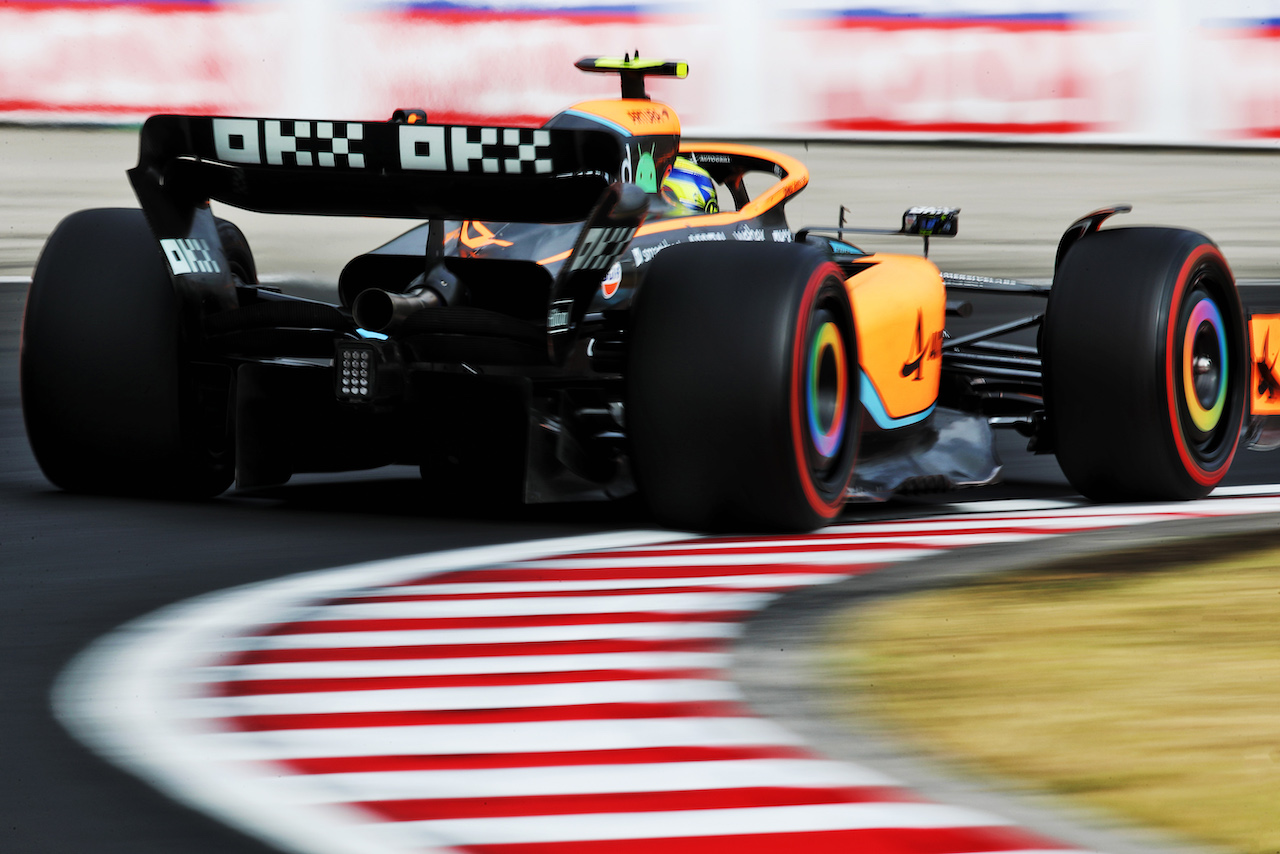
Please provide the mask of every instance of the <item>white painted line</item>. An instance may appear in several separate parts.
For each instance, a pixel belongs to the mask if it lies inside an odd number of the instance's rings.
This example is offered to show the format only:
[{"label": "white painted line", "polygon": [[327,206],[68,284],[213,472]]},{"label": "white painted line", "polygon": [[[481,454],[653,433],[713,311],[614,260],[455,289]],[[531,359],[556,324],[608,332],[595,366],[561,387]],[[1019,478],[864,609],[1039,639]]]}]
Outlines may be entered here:
[{"label": "white painted line", "polygon": [[[737,622],[704,623],[673,621],[654,623],[610,623],[489,629],[464,629],[328,632],[321,633],[268,635],[233,639],[221,644],[220,648],[228,652],[276,649],[364,648],[368,647],[537,643],[589,640],[735,638],[743,629]],[[316,619],[323,620],[326,615],[320,614]]]},{"label": "white painted line", "polygon": [[[1254,484],[1252,485],[1224,486],[1217,487],[1212,493],[1210,497],[1259,496],[1264,495],[1274,496],[1280,502],[1280,485],[1274,484]],[[1239,457],[1235,462],[1240,463]]]},{"label": "white painted line", "polygon": [[628,569],[654,567],[658,568],[692,566],[748,566],[778,564],[849,566],[894,562],[915,558],[927,553],[927,549],[904,549],[885,548],[881,549],[743,553],[691,555],[675,555],[668,557],[612,557],[556,558],[538,562],[538,567],[548,569]]},{"label": "white painted line", "polygon": [[[388,597],[415,595],[428,595],[432,596],[511,593],[633,590],[690,586],[736,588],[782,588],[832,582],[845,574],[838,569],[824,573],[791,573],[721,576],[692,576],[673,577],[574,580],[570,577],[546,581],[449,583],[434,585],[410,585],[353,592],[343,598]],[[688,548],[691,553],[696,553],[697,549],[663,544],[653,550],[668,550]],[[812,543],[826,547],[826,540]],[[753,543],[746,548],[764,547]]]},{"label": "white painted line", "polygon": [[1196,513],[1209,517],[1217,517],[1254,514],[1280,511],[1280,497],[1272,495],[1252,498],[1246,496],[1238,497],[1226,497],[1218,498],[1211,496],[1203,501],[1195,503]]},{"label": "white painted line", "polygon": [[[1280,487],[1274,484],[1263,487],[1248,487],[1242,495],[1270,496],[1251,503],[1237,500],[1229,493],[1215,493],[1204,499],[1184,502],[1139,503],[1118,505],[1066,502],[977,501],[964,504],[948,505],[939,509],[939,513],[958,512],[971,514],[984,520],[1034,524],[1045,520],[1078,518],[1083,522],[1088,519],[1106,518],[1109,528],[1160,520],[1158,518],[1146,519],[1142,517],[1162,517],[1167,520],[1194,518],[1198,516],[1225,514],[1231,515],[1261,512],[1257,508],[1270,505],[1280,510]],[[861,525],[856,522],[833,529],[839,531],[860,529]],[[929,519],[921,519],[920,524],[927,524]],[[1222,498],[1232,499],[1224,505]]]},{"label": "white painted line", "polygon": [[[1087,505],[1084,498],[1076,499],[1008,499],[986,500],[979,499],[940,505],[928,508],[937,514],[954,513],[1026,513],[1070,509]],[[974,491],[981,492],[980,487]]]},{"label": "white painted line", "polygon": [[679,652],[644,652],[541,656],[501,656],[430,660],[426,659],[371,661],[335,661],[280,663],[194,668],[187,675],[187,681],[194,675],[197,681],[235,681],[269,679],[309,679],[375,677],[471,675],[510,673],[573,672],[622,669],[723,669],[731,664],[729,653]]},{"label": "white painted line", "polygon": [[277,777],[278,796],[290,803],[323,803],[347,793],[353,801],[425,798],[486,798],[609,793],[681,791],[751,787],[895,787],[894,779],[869,769],[829,760],[782,759],[752,759],[746,760],[543,767],[329,774],[313,780],[313,775]]},{"label": "white painted line", "polygon": [[[728,546],[723,542],[694,541],[689,543],[663,544],[645,548],[647,552],[677,553],[695,555],[713,550],[731,548],[733,557],[741,557],[756,550],[763,556],[768,554],[765,550],[805,547],[840,552],[849,560],[864,554],[879,554],[888,549],[843,549],[848,546],[875,543],[867,534],[884,533],[903,533],[879,544],[887,547],[893,545],[911,545],[926,549],[995,543],[1016,542],[1043,538],[1043,533],[1007,533],[927,534],[911,533],[919,529],[904,526],[866,523],[823,530],[809,538],[749,541]],[[780,585],[788,581],[799,586],[795,579],[805,577],[781,575],[737,576],[732,580],[739,584],[752,583],[759,579],[776,579]],[[993,528],[1012,527],[1006,522],[989,523],[958,520],[941,527],[975,528],[984,526]],[[690,577],[687,584],[704,585],[716,580]],[[860,532],[860,536],[840,537],[829,534],[846,530]],[[651,582],[673,584],[679,580],[668,578]],[[1033,522],[1021,527],[1043,527]],[[1058,527],[1070,527],[1065,520]],[[561,561],[553,560],[554,565],[564,565]],[[780,560],[786,564],[794,561]],[[829,574],[824,580],[832,580]]]},{"label": "white painted line", "polygon": [[773,723],[749,717],[630,718],[622,727],[617,719],[591,720],[565,720],[486,724],[459,724],[334,728],[307,730],[274,730],[266,732],[213,732],[191,739],[202,746],[196,755],[202,763],[225,763],[229,761],[273,761],[294,759],[381,756],[393,751],[398,755],[520,754],[533,752],[592,751],[644,748],[717,746],[802,745],[800,739]]},{"label": "white painted line", "polygon": [[874,829],[917,829],[1009,826],[1009,820],[966,808],[920,803],[853,803],[725,809],[706,809],[658,812],[579,814],[566,821],[564,816],[530,816],[412,821],[372,825],[378,837],[410,844],[445,844],[465,846],[786,833]]},{"label": "white painted line", "polygon": [[200,698],[187,701],[181,708],[190,717],[229,717],[267,715],[303,715],[363,712],[517,709],[621,703],[656,703],[722,701],[740,701],[741,693],[726,680],[674,680],[631,680],[455,688],[418,688],[351,691],[307,692]]},{"label": "white painted line", "polygon": [[[1020,528],[1051,533],[1064,529],[1097,527],[1081,514],[1071,514],[1050,516],[1013,513],[994,513],[978,517],[968,515],[886,523],[866,522],[847,524],[824,529],[824,533],[864,532],[872,534],[893,534],[895,542],[899,540],[898,534],[925,537],[930,535],[914,533],[926,528],[931,531],[943,532],[954,529],[969,530]],[[1183,514],[1166,513],[1118,514],[1112,518],[1120,519],[1118,525],[1132,525],[1183,518]],[[668,548],[665,543],[646,548],[655,549]],[[699,543],[692,543],[689,548],[701,547]],[[910,541],[910,536],[903,536],[901,540]],[[942,539],[949,539],[944,533]]]},{"label": "white painted line", "polygon": [[[639,595],[495,598],[430,601],[383,602],[375,601],[321,606],[312,612],[311,619],[365,620],[494,617],[624,613],[643,611],[657,611],[675,613],[759,609],[780,594],[773,592],[740,592],[727,591],[703,593],[656,593]],[[586,564],[594,564],[596,559],[585,559]]]}]

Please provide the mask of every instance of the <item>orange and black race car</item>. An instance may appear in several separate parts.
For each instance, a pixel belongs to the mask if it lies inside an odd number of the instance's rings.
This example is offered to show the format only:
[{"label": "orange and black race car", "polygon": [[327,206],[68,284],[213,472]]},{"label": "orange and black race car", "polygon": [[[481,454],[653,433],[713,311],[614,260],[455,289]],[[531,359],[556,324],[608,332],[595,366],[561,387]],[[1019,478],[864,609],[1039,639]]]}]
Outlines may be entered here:
[{"label": "orange and black race car", "polygon": [[[62,489],[197,496],[284,483],[294,473],[414,464],[439,494],[482,502],[579,500],[641,493],[660,521],[690,528],[812,529],[836,518],[847,501],[989,483],[998,476],[991,425],[1017,427],[1037,451],[1055,453],[1072,484],[1094,499],[1184,499],[1204,495],[1222,480],[1242,439],[1261,443],[1280,382],[1265,357],[1250,365],[1248,327],[1229,267],[1213,243],[1195,232],[1165,228],[1098,229],[1118,208],[1097,211],[1071,226],[1060,241],[1053,287],[993,278],[944,275],[927,259],[928,239],[956,234],[957,210],[912,207],[894,233],[923,237],[926,257],[865,252],[843,238],[860,230],[843,225],[792,229],[784,207],[808,182],[806,167],[791,157],[748,145],[683,142],[676,110],[647,98],[646,76],[686,76],[686,64],[628,57],[583,59],[578,68],[621,76],[622,98],[579,103],[537,128],[433,125],[420,110],[399,110],[387,123],[156,115],[142,128],[140,162],[129,173],[142,210],[89,210],[70,215],[51,235],[35,270],[23,330],[22,393],[29,438],[45,475]],[[250,248],[239,229],[211,213],[210,200],[262,212],[400,217],[423,223],[346,265],[334,304],[301,299],[259,285]],[[945,318],[964,313],[970,292],[1012,292],[1048,300],[1023,320],[963,336],[948,336]],[[1253,320],[1268,335],[1272,319]]]}]

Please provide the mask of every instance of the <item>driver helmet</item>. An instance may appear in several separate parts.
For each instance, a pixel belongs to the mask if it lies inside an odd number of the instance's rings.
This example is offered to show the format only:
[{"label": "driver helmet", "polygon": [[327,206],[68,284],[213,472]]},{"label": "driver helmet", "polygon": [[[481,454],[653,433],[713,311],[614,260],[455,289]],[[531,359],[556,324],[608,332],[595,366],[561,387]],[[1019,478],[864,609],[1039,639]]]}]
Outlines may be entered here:
[{"label": "driver helmet", "polygon": [[714,182],[709,173],[687,158],[677,157],[672,167],[663,181],[661,189],[662,198],[675,207],[689,213],[718,213],[717,197]]}]

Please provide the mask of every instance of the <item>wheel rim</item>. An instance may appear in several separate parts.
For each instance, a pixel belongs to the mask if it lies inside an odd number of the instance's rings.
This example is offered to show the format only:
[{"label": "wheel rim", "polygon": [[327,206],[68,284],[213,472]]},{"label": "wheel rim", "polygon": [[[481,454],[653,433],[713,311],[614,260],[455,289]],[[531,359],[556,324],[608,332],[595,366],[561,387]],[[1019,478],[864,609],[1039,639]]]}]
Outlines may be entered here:
[{"label": "wheel rim", "polygon": [[848,421],[848,377],[847,356],[842,335],[834,320],[822,318],[811,338],[806,375],[806,406],[809,431],[816,457],[817,468],[822,471],[829,469],[838,456]]},{"label": "wheel rim", "polygon": [[856,449],[854,398],[851,392],[851,378],[856,356],[851,346],[853,332],[844,319],[848,309],[840,304],[842,283],[830,283],[820,290],[804,330],[803,347],[796,355],[802,359],[798,380],[800,384],[799,419],[802,433],[803,459],[809,481],[826,504],[838,501],[848,480],[851,458]]},{"label": "wheel rim", "polygon": [[1197,435],[1202,439],[1212,433],[1221,421],[1225,408],[1230,370],[1225,327],[1217,303],[1201,292],[1189,315],[1184,331],[1182,367],[1183,392],[1189,417]]},{"label": "wheel rim", "polygon": [[1188,271],[1186,287],[1178,301],[1176,324],[1170,329],[1169,380],[1171,412],[1179,435],[1177,439],[1187,472],[1202,483],[1216,482],[1234,455],[1239,432],[1244,388],[1241,378],[1242,363],[1236,364],[1243,346],[1236,328],[1229,323],[1231,305],[1222,275],[1215,266],[1200,259],[1199,266]]},{"label": "wheel rim", "polygon": [[834,264],[824,263],[812,271],[798,304],[793,333],[789,337],[788,373],[790,377],[787,397],[793,477],[812,515],[803,524],[812,527],[821,519],[833,519],[841,510],[857,456],[860,415],[856,387],[852,385],[857,363],[856,331],[844,280]]}]

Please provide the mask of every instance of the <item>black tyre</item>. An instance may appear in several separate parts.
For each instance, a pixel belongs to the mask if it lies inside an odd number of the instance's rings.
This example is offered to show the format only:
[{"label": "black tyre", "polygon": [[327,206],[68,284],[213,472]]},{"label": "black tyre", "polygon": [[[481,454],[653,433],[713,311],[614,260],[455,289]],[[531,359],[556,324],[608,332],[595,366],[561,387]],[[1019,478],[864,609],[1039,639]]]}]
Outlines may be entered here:
[{"label": "black tyre", "polygon": [[139,209],[101,209],[78,212],[64,219],[50,235],[35,270],[24,314],[20,371],[24,417],[30,444],[43,473],[58,487],[72,491],[193,497],[210,496],[226,489],[233,477],[224,399],[209,401],[210,387],[200,369],[188,365],[183,357],[178,301],[159,246]]},{"label": "black tyre", "polygon": [[1060,466],[1073,486],[1093,501],[1187,500],[1206,496],[1226,475],[1238,445],[1247,406],[1249,367],[1244,316],[1231,271],[1217,247],[1201,233],[1169,228],[1108,229],[1083,238],[1069,251],[1056,275],[1046,311],[1043,345],[1046,409]]},{"label": "black tyre", "polygon": [[700,529],[811,530],[831,521],[840,513],[855,463],[861,415],[857,394],[857,346],[851,305],[840,270],[814,249],[795,244],[682,245],[664,250],[653,263],[637,300],[628,363],[627,421],[634,471],[641,493],[659,520],[673,526]]},{"label": "black tyre", "polygon": [[240,228],[230,221],[218,218],[216,222],[217,231],[223,251],[228,261],[231,274],[242,284],[253,285],[258,283],[256,264],[249,243]]}]

